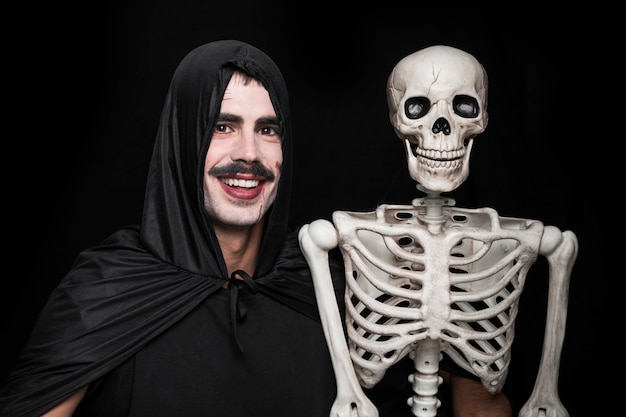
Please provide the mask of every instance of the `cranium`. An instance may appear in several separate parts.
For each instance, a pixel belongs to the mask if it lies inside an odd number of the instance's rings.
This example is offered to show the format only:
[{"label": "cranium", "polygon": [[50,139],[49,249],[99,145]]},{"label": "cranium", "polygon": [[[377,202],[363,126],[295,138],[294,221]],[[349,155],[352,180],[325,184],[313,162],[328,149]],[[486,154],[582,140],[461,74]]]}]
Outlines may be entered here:
[{"label": "cranium", "polygon": [[398,137],[404,141],[409,171],[412,178],[429,191],[446,192],[456,189],[469,175],[469,160],[474,137],[483,132],[487,125],[487,73],[475,57],[461,50],[448,46],[436,45],[418,51],[407,56],[397,63],[388,79],[387,92],[390,120]]}]

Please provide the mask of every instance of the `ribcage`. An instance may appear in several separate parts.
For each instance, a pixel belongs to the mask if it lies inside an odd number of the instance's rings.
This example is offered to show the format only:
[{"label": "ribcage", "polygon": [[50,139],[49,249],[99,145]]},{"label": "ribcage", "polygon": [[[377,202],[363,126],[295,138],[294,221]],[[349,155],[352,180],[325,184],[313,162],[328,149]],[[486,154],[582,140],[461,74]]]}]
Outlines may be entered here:
[{"label": "ribcage", "polygon": [[444,209],[444,216],[433,228],[433,220],[426,218],[423,211],[413,206],[382,205],[372,213],[335,212],[333,216],[346,269],[346,322],[352,359],[362,386],[371,387],[381,379],[388,368],[414,349],[418,341],[428,338],[441,341],[443,348],[458,365],[480,377],[484,385],[493,392],[500,390],[506,378],[514,334],[514,322],[526,273],[536,258],[543,227],[539,222],[499,217],[492,209]]}]

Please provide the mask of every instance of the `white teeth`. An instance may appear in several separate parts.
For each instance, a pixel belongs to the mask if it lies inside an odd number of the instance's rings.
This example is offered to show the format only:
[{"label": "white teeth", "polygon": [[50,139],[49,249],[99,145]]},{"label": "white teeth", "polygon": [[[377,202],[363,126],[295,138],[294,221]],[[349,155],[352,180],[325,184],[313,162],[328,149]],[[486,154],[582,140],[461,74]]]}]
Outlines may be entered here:
[{"label": "white teeth", "polygon": [[234,187],[251,188],[258,186],[259,182],[258,180],[248,180],[232,178],[222,178],[222,182],[230,186]]},{"label": "white teeth", "polygon": [[427,150],[422,148],[417,147],[416,152],[419,155],[430,159],[442,161],[454,160],[457,159],[462,158],[465,153],[465,149],[462,149],[450,151],[445,151],[430,149]]},{"label": "white teeth", "polygon": [[418,157],[419,163],[423,165],[427,166],[431,168],[454,169],[458,168],[462,163],[462,159],[446,160],[438,160],[421,157]]},{"label": "white teeth", "polygon": [[462,159],[465,154],[465,149],[460,149],[453,151],[442,151],[434,149],[429,149],[417,148],[416,152],[418,156],[420,164],[436,169],[438,168],[443,169],[457,169],[462,163]]}]

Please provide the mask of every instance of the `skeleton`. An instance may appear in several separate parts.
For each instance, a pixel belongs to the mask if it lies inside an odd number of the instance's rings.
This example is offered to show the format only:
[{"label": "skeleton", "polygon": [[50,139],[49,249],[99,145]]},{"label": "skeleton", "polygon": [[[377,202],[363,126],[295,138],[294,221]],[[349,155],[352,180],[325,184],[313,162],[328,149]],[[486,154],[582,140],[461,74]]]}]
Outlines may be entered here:
[{"label": "skeleton", "polygon": [[[321,219],[304,226],[299,233],[300,244],[311,269],[320,313],[336,376],[337,396],[331,411],[331,417],[377,417],[379,412],[360,387],[371,388],[380,381],[390,367],[408,354],[413,360],[416,372],[407,377],[415,394],[406,401],[413,414],[419,417],[436,416],[439,403],[437,392],[442,380],[438,373],[441,356],[444,351],[461,367],[479,377],[483,386],[491,393],[499,393],[505,382],[511,358],[515,319],[527,272],[539,255],[546,257],[549,265],[549,287],[544,340],[540,365],[532,394],[519,413],[521,417],[569,417],[558,396],[558,372],[564,336],[570,275],[578,250],[576,234],[533,220],[503,217],[491,208],[471,209],[454,208],[455,200],[441,195],[457,188],[469,175],[469,158],[474,138],[485,130],[487,123],[487,76],[482,65],[471,55],[449,46],[433,46],[416,52],[399,61],[388,78],[387,91],[390,119],[397,135],[404,143],[410,175],[425,196],[413,200],[411,205],[379,205],[373,213],[334,211],[331,222]],[[346,317],[342,318],[335,300],[327,253],[338,245],[344,258],[346,285]]]}]

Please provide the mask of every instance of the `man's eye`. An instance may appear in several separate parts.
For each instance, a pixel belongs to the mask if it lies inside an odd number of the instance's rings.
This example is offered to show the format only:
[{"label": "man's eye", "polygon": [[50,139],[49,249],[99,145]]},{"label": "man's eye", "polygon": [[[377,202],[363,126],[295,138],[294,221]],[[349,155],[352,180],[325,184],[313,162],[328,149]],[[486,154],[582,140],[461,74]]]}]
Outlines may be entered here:
[{"label": "man's eye", "polygon": [[228,125],[224,124],[217,124],[215,130],[217,132],[224,133],[228,133],[232,131],[232,130]]},{"label": "man's eye", "polygon": [[280,133],[278,129],[278,128],[270,126],[266,126],[259,129],[259,132],[264,135],[279,135]]}]

